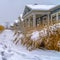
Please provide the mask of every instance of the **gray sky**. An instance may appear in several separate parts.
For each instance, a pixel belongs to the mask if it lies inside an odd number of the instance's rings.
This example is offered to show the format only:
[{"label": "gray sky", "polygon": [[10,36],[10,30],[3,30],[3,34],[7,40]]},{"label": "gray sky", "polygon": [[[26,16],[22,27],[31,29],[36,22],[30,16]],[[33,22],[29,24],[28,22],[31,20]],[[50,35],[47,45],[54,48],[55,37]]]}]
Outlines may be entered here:
[{"label": "gray sky", "polygon": [[41,4],[60,4],[60,0],[0,0],[0,23],[4,22],[8,22],[6,21],[11,22],[12,22],[17,19],[19,15],[23,12],[24,8],[25,5],[28,4],[36,4],[34,3]]}]

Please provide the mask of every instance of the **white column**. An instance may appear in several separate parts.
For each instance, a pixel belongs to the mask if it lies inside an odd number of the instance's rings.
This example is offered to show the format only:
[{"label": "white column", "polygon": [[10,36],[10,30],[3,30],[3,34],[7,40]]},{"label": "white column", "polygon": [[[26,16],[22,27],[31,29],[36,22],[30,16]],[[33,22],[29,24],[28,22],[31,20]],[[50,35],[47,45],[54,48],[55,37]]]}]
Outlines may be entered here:
[{"label": "white column", "polygon": [[44,16],[43,19],[43,27],[44,25],[45,22],[44,21]]},{"label": "white column", "polygon": [[25,18],[24,20],[23,24],[24,22],[24,28],[26,24],[25,23]]},{"label": "white column", "polygon": [[51,16],[51,26],[53,24],[52,19],[52,13]]},{"label": "white column", "polygon": [[36,27],[36,16],[37,15],[33,14],[33,27]]},{"label": "white column", "polygon": [[28,27],[30,27],[30,18],[29,16],[28,23]]},{"label": "white column", "polygon": [[49,13],[48,14],[48,18],[47,25],[48,31],[47,29],[47,34],[49,37],[49,19],[50,21],[49,17]]},{"label": "white column", "polygon": [[58,13],[56,13],[56,20],[58,24]]},{"label": "white column", "polygon": [[26,18],[24,22],[25,26],[26,28]]},{"label": "white column", "polygon": [[48,16],[48,28],[49,26],[49,19],[50,21],[49,17],[49,13]]}]

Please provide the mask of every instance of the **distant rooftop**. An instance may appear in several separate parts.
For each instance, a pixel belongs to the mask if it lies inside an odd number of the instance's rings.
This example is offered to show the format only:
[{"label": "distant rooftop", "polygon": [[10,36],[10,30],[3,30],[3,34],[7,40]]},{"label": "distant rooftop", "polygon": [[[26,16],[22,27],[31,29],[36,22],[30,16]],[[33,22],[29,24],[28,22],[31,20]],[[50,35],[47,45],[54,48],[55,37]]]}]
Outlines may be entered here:
[{"label": "distant rooftop", "polygon": [[20,20],[15,20],[15,23],[18,23],[19,21]]},{"label": "distant rooftop", "polygon": [[11,23],[10,26],[14,26],[14,23]]},{"label": "distant rooftop", "polygon": [[58,5],[41,5],[35,4],[33,5],[25,5],[28,7],[32,9],[33,10],[48,10],[57,6]]},{"label": "distant rooftop", "polygon": [[20,18],[22,22],[23,21],[23,17],[22,19],[23,14],[20,14]]}]

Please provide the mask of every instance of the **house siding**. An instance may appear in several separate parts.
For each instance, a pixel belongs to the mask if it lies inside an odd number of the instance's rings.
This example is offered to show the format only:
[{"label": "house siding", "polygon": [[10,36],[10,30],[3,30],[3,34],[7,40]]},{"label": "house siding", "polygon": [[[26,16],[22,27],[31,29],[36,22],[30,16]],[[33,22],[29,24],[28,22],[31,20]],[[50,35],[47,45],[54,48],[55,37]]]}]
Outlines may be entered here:
[{"label": "house siding", "polygon": [[51,14],[55,13],[60,11],[60,8],[58,8],[52,11],[51,10]]}]

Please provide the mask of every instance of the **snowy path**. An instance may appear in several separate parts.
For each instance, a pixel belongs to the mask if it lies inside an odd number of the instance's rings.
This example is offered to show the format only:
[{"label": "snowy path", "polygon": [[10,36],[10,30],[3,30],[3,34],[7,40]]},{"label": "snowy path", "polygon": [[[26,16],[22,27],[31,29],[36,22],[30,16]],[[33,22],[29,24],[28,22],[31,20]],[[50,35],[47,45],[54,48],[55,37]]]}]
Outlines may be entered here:
[{"label": "snowy path", "polygon": [[[13,40],[13,31],[10,31],[10,30],[5,30],[2,34],[0,34],[0,60],[60,60],[60,52],[57,52],[58,51],[40,50],[38,49],[30,52],[26,50],[26,48],[24,46],[22,47],[22,45],[19,45],[19,44],[18,45],[15,45],[12,43],[12,40]],[[5,46],[5,45],[7,45]],[[6,47],[6,46],[8,46]]]}]

